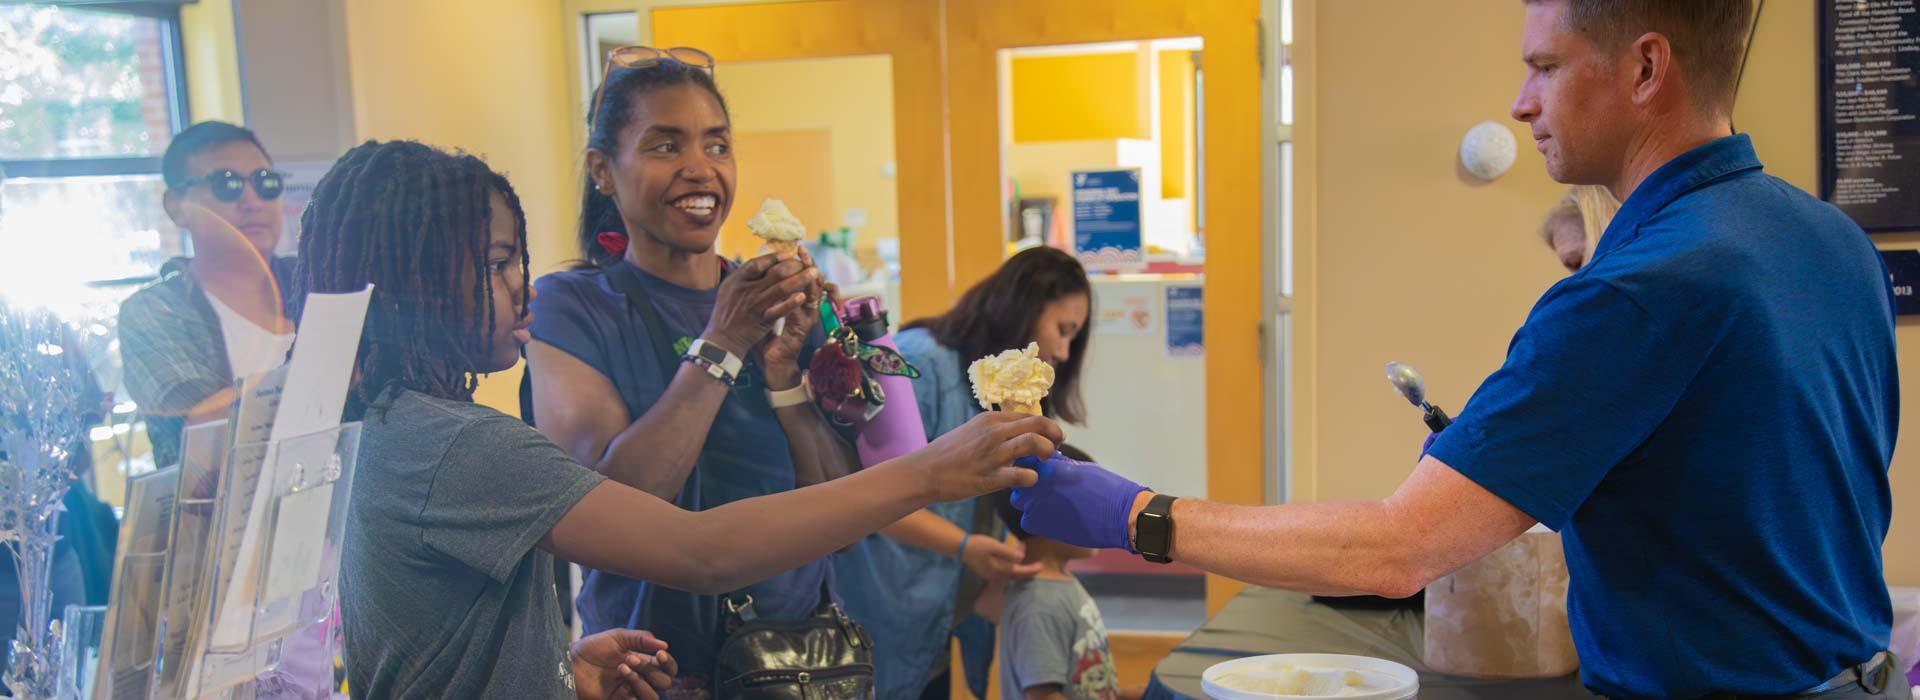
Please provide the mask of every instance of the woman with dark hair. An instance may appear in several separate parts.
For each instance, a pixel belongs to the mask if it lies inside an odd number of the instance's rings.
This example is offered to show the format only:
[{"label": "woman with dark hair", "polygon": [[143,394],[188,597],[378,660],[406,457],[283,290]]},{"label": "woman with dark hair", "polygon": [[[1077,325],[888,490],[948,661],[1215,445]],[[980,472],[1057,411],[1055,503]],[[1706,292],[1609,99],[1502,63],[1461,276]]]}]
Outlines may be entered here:
[{"label": "woman with dark hair", "polygon": [[[306,215],[294,298],[373,288],[346,406],[346,418],[364,422],[343,545],[341,594],[351,692],[358,698],[654,698],[673,682],[680,640],[624,629],[603,630],[569,646],[553,585],[554,556],[615,574],[706,593],[728,590],[814,560],[927,504],[1035,481],[1033,473],[1009,464],[1022,455],[1050,454],[1060,432],[1046,419],[988,415],[921,451],[812,489],[744,500],[704,512],[690,512],[588,469],[519,420],[472,402],[477,376],[516,365],[529,320],[525,218],[510,183],[479,160],[410,142],[370,142],[350,150],[318,185]],[[734,274],[754,279],[767,275],[773,260],[744,263]]]},{"label": "woman with dark hair", "polygon": [[[815,409],[802,382],[801,363],[818,344],[819,306],[830,291],[805,254],[733,264],[713,251],[720,229],[734,204],[737,169],[731,149],[730,116],[711,74],[712,59],[698,50],[631,47],[615,51],[592,112],[580,233],[584,256],[594,264],[539,279],[528,355],[536,426],[583,464],[689,510],[701,510],[836,479],[859,467],[853,449]],[[708,685],[725,631],[719,598],[589,567],[577,603],[584,630],[643,626],[674,642],[683,677],[674,691],[693,698]],[[796,620],[809,616],[831,587],[829,566],[824,557],[737,590],[761,619]],[[778,319],[785,318],[784,333],[771,333]]]},{"label": "woman with dark hair", "polygon": [[[907,518],[835,557],[835,571],[849,611],[867,624],[876,641],[876,681],[881,698],[947,697],[949,687],[948,648],[956,622],[966,617],[985,586],[1033,576],[1039,567],[1021,564],[1022,552],[1001,542],[1001,530],[990,509],[970,500],[937,504]],[[927,435],[935,439],[983,412],[968,382],[967,366],[975,359],[1037,342],[1041,357],[1056,367],[1056,384],[1042,407],[1047,415],[1076,425],[1086,418],[1079,383],[1089,338],[1092,287],[1082,265],[1068,253],[1045,247],[1022,251],[974,286],[946,314],[909,323],[895,338],[901,353],[923,373],[914,389]],[[984,693],[985,661],[993,651],[985,621],[968,620],[969,667],[979,664],[977,693]]]},{"label": "woman with dark hair", "polygon": [[159,279],[122,302],[118,326],[126,386],[146,424],[156,466],[178,463],[182,428],[189,424],[226,417],[234,380],[281,365],[293,340],[293,328],[286,320],[280,288],[292,274],[293,259],[273,257],[284,231],[281,196],[284,182],[257,136],[244,127],[213,121],[195,124],[172,138],[161,160],[166,188],[162,203],[171,220],[190,235],[194,256],[177,258],[163,265]]}]

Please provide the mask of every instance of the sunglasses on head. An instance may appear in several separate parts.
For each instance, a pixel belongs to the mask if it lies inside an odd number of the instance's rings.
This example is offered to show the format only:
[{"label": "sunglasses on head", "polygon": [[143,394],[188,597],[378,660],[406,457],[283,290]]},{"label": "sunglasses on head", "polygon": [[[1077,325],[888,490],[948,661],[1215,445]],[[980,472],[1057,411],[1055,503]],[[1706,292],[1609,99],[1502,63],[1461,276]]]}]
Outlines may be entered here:
[{"label": "sunglasses on head", "polygon": [[232,202],[240,199],[250,181],[255,192],[261,200],[270,201],[277,199],[285,189],[285,173],[262,168],[254,171],[249,175],[228,169],[213,172],[201,177],[190,179],[178,184],[174,189],[184,191],[204,182],[209,188],[210,193],[217,201]]},{"label": "sunglasses on head", "polygon": [[671,61],[705,71],[711,77],[714,73],[714,60],[711,55],[699,49],[687,47],[678,47],[663,49],[641,46],[626,46],[609,51],[600,81],[601,89],[596,92],[595,102],[589,114],[589,124],[596,117],[604,97],[604,86],[613,69],[641,69],[650,67],[666,61]]}]

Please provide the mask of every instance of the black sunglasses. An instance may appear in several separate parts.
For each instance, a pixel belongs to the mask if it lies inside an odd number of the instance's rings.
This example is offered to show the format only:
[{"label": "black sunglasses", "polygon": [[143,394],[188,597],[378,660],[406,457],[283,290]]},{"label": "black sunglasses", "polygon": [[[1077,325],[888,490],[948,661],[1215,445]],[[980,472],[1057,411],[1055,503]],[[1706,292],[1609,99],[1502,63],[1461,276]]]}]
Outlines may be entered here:
[{"label": "black sunglasses", "polygon": [[211,196],[222,202],[232,202],[240,199],[250,179],[255,193],[264,201],[276,200],[283,193],[285,186],[285,173],[262,168],[247,176],[230,169],[213,172],[201,177],[187,180],[176,185],[173,189],[185,191],[200,183],[208,184]]}]

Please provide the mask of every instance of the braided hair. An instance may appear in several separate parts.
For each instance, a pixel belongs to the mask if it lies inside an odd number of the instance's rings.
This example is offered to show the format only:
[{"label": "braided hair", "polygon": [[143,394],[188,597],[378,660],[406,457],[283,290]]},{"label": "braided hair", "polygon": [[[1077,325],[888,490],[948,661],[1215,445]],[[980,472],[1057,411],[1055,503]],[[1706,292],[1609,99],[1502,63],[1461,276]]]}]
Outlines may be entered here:
[{"label": "braided hair", "polygon": [[[660,88],[692,84],[705,89],[717,102],[723,115],[730,117],[727,105],[712,76],[706,71],[672,59],[663,59],[649,66],[637,68],[614,68],[596,93],[598,112],[590,115],[588,148],[599,151],[611,157],[618,153],[620,135],[633,121],[635,114],[634,102],[637,97]],[[598,242],[599,233],[610,231],[629,235],[614,198],[597,190],[590,172],[583,175],[582,204],[577,241],[582,261],[591,266],[607,267],[618,262],[621,256],[602,247]]]},{"label": "braided hair", "polygon": [[448,400],[470,401],[477,384],[476,369],[483,367],[495,325],[491,275],[487,269],[491,216],[490,194],[499,193],[515,221],[523,275],[528,267],[525,214],[509,182],[478,158],[464,153],[450,153],[413,141],[367,142],[348,151],[318,183],[302,218],[299,262],[294,285],[294,318],[299,318],[307,293],[345,293],[375,285],[356,362],[356,378],[349,398],[348,419],[359,419],[384,393],[401,388]]}]

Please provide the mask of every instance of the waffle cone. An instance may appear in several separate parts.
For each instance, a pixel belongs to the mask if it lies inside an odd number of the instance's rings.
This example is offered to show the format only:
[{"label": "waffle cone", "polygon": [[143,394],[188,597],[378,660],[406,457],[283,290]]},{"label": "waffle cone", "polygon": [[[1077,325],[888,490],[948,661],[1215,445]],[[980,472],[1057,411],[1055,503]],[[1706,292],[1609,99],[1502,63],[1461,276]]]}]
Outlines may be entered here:
[{"label": "waffle cone", "polygon": [[1042,416],[1043,412],[1039,403],[1009,403],[1001,405],[1001,410],[1033,416]]},{"label": "waffle cone", "polygon": [[792,257],[800,247],[800,240],[767,240],[762,249],[762,254],[771,254],[783,257]]}]

